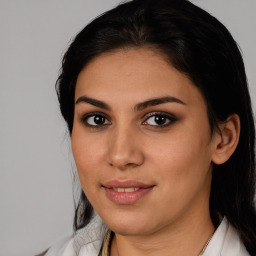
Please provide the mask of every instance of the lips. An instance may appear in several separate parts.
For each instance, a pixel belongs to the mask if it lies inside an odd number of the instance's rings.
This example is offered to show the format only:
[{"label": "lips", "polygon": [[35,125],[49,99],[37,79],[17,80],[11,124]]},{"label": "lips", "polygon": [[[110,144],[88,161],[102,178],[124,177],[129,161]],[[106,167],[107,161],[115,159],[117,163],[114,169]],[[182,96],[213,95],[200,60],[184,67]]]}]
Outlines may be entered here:
[{"label": "lips", "polygon": [[125,205],[133,204],[148,194],[153,189],[154,185],[149,185],[133,180],[122,181],[116,180],[113,180],[106,182],[103,186],[104,189],[108,198],[109,199],[116,204],[120,204]]}]

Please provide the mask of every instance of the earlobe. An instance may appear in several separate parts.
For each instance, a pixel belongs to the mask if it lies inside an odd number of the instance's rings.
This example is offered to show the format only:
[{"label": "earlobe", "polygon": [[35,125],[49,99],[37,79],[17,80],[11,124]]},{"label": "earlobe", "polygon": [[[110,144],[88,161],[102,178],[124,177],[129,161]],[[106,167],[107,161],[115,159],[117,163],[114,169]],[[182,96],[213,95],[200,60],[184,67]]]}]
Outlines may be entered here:
[{"label": "earlobe", "polygon": [[234,152],[237,146],[239,141],[240,131],[240,119],[238,115],[236,114],[231,114],[223,124],[222,122],[219,126],[220,133],[218,134],[217,135],[218,139],[217,137],[214,150],[212,157],[212,162],[218,165],[225,163],[231,156]]}]

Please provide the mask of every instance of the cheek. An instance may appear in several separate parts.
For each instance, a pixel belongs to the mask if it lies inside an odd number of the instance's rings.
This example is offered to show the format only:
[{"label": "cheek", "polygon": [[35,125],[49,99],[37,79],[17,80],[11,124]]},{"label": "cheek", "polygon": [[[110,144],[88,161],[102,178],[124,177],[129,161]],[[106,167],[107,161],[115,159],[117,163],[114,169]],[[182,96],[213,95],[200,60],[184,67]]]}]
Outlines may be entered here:
[{"label": "cheek", "polygon": [[99,163],[103,163],[103,152],[104,146],[103,148],[102,142],[98,141],[90,136],[83,135],[81,131],[74,129],[72,135],[72,150],[76,165],[80,181],[83,188],[87,188],[92,186],[96,184],[97,182],[96,178],[102,174],[99,173],[103,170],[99,167]]},{"label": "cheek", "polygon": [[166,180],[164,189],[180,192],[181,190],[188,191],[193,187],[197,186],[201,183],[203,183],[211,164],[211,151],[208,143],[209,139],[208,130],[198,132],[196,128],[194,130],[190,129],[190,133],[183,131],[180,136],[180,131],[176,133],[174,132],[167,138],[160,143],[151,146],[150,156],[152,165],[154,165],[158,176],[161,180]]},{"label": "cheek", "polygon": [[[173,142],[162,144],[162,148],[154,148],[155,155],[152,151],[152,165],[154,165],[155,177],[157,178],[159,193],[163,196],[158,206],[159,214],[164,214],[166,218],[169,218],[168,212],[172,212],[173,216],[178,216],[195,202],[196,198],[201,198],[200,202],[205,202],[209,193],[211,176],[209,171],[211,163],[209,147],[206,145],[205,140],[194,140],[190,136],[181,138],[172,139]],[[191,140],[188,141],[189,137]]]}]

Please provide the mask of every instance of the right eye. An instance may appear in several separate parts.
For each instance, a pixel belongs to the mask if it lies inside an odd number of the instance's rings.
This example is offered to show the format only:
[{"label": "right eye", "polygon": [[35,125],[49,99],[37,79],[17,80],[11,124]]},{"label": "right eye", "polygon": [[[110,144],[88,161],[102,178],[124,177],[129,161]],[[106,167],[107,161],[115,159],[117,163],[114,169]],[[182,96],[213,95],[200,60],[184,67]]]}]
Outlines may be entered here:
[{"label": "right eye", "polygon": [[87,126],[94,128],[102,127],[102,126],[111,124],[111,123],[107,118],[105,115],[98,113],[93,113],[88,115],[87,115],[82,118],[82,122]]}]

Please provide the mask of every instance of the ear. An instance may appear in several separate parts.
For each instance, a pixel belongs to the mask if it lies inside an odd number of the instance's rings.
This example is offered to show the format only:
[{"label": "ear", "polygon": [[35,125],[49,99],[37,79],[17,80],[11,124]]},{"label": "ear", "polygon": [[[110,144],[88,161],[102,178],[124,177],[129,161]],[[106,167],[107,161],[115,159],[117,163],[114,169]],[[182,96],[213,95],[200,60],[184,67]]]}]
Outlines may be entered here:
[{"label": "ear", "polygon": [[212,162],[218,165],[225,163],[231,156],[234,152],[237,146],[239,141],[240,131],[240,119],[238,115],[236,114],[231,114],[227,119],[225,122],[220,124],[219,127],[220,132],[216,131],[216,137],[214,147],[214,151],[212,155]]}]

